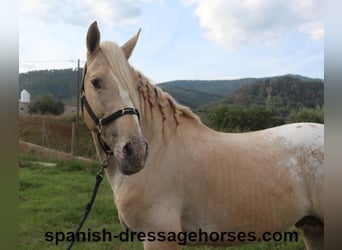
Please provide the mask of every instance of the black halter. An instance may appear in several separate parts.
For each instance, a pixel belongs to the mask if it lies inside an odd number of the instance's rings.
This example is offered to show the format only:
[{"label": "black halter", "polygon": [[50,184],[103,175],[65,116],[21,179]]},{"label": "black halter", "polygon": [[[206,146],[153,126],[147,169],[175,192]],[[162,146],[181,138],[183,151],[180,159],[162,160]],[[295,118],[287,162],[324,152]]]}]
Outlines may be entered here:
[{"label": "black halter", "polygon": [[138,120],[140,121],[140,116],[139,111],[135,108],[133,108],[129,107],[118,110],[106,117],[102,118],[98,118],[91,108],[89,103],[86,98],[84,88],[84,80],[87,68],[87,66],[85,63],[83,74],[81,90],[81,101],[82,115],[84,115],[83,112],[83,107],[85,107],[89,115],[95,124],[97,128],[97,135],[99,143],[103,151],[108,155],[113,155],[113,152],[110,147],[101,137],[103,130],[103,126],[110,123],[114,121],[122,116],[129,114],[138,116]]}]

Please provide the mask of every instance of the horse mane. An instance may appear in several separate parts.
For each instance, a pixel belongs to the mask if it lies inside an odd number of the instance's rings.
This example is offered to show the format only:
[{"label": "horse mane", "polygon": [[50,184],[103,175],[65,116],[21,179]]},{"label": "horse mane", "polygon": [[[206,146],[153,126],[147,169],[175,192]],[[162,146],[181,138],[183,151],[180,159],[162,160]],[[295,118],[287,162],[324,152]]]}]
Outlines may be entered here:
[{"label": "horse mane", "polygon": [[[202,123],[199,117],[191,111],[191,109],[177,102],[171,95],[152,83],[141,73],[133,68],[128,62],[123,53],[121,48],[114,42],[105,41],[100,44],[100,47],[107,59],[111,67],[119,81],[128,92],[132,101],[136,107],[139,102],[139,95],[143,97],[144,100],[147,101],[152,109],[155,105],[159,110],[163,120],[166,120],[168,115],[172,115],[177,126],[180,122],[181,117],[189,118],[202,124]],[[133,84],[137,82],[138,85]],[[139,94],[137,96],[137,89]]]},{"label": "horse mane", "polygon": [[175,121],[177,125],[179,125],[181,117],[189,118],[198,122],[202,123],[200,119],[197,115],[192,112],[190,108],[179,103],[168,93],[163,91],[162,89],[149,81],[148,78],[138,71],[134,70],[138,77],[139,86],[138,87],[139,92],[142,96],[144,100],[148,102],[151,108],[157,106],[162,116],[162,120],[166,120],[168,114],[168,110],[169,110]]}]

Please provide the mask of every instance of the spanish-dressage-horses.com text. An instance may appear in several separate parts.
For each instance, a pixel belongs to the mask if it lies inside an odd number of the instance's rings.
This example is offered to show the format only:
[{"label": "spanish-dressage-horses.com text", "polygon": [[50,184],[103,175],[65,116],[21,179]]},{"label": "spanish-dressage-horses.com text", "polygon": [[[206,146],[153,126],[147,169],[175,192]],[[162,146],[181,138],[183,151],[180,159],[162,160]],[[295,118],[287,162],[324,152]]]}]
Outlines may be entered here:
[{"label": "spanish-dressage-horses.com text", "polygon": [[136,241],[143,242],[145,241],[174,242],[180,245],[185,245],[192,242],[200,242],[204,244],[211,242],[249,242],[272,241],[281,242],[279,241],[288,242],[297,242],[299,237],[297,232],[264,232],[260,238],[257,237],[255,232],[207,232],[200,229],[198,231],[188,232],[162,232],[164,231],[156,232],[133,232],[128,229],[117,234],[112,233],[104,228],[100,231],[92,231],[89,227],[87,231],[77,232],[45,232],[45,240],[48,242],[54,243],[56,246],[65,241],[86,242],[110,242],[116,240],[123,242],[131,242]]}]

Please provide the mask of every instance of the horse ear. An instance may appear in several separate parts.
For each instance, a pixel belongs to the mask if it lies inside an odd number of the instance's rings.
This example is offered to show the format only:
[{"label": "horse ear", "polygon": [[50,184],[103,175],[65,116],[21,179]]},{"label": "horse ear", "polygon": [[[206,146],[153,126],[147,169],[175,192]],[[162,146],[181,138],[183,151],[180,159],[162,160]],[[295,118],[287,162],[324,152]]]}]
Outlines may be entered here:
[{"label": "horse ear", "polygon": [[88,29],[86,41],[88,53],[88,55],[90,55],[96,50],[99,45],[100,41],[100,32],[98,28],[97,23],[95,20],[89,27]]},{"label": "horse ear", "polygon": [[121,47],[124,53],[127,60],[129,59],[131,55],[133,50],[135,47],[141,31],[141,29],[140,28],[136,35],[129,40],[123,45]]}]

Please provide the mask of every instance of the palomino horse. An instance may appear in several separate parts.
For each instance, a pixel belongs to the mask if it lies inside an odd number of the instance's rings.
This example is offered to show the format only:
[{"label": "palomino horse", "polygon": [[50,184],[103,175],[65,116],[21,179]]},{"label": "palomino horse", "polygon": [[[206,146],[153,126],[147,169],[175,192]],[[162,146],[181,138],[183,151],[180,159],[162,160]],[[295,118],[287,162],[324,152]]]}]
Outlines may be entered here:
[{"label": "palomino horse", "polygon": [[[206,127],[190,109],[179,104],[169,95],[153,84],[141,73],[135,70],[128,62],[139,36],[139,32],[121,47],[112,42],[100,42],[100,33],[95,21],[89,28],[86,41],[87,47],[87,59],[83,87],[83,106],[84,120],[92,133],[99,160],[109,159],[110,164],[105,170],[122,225],[143,237],[144,249],[180,249],[180,236],[189,235],[188,244],[230,245],[262,240],[266,232],[283,232],[294,224],[302,230],[307,249],[323,249],[324,230],[323,193],[323,125],[311,123],[296,123],[249,133],[220,133]],[[178,241],[171,237],[177,233]],[[236,237],[244,235],[243,239]]]}]

